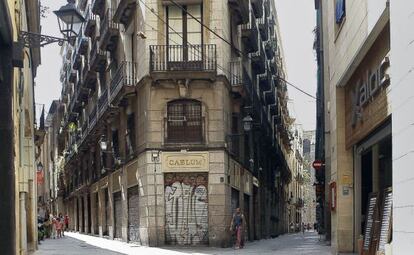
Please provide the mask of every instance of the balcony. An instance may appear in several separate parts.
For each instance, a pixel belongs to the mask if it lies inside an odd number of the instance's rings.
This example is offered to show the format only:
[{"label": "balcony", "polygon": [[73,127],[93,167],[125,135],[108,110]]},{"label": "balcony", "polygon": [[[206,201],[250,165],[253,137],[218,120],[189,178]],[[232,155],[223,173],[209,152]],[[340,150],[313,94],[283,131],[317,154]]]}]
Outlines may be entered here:
[{"label": "balcony", "polygon": [[108,91],[106,88],[104,92],[102,92],[102,93],[98,100],[98,115],[101,116],[103,115],[107,108],[109,104],[108,95]]},{"label": "balcony", "polygon": [[264,97],[264,101],[266,105],[270,105],[275,103],[276,101],[276,95],[275,90],[273,85],[270,90],[266,91],[263,92]]},{"label": "balcony", "polygon": [[136,63],[127,61],[123,61],[118,69],[115,74],[111,82],[110,87],[110,102],[115,105],[125,96],[135,93],[135,87],[137,80],[136,74],[137,70]]},{"label": "balcony", "polygon": [[76,89],[75,90],[75,98],[76,102],[75,103],[76,109],[82,108],[83,104],[84,104],[87,102],[89,94],[89,89],[87,89],[81,86],[82,81],[79,81]]},{"label": "balcony", "polygon": [[105,0],[93,0],[92,5],[91,3],[92,11],[93,13],[100,16],[101,18],[104,14],[105,8]]},{"label": "balcony", "polygon": [[82,123],[81,128],[81,139],[80,144],[82,144],[84,140],[85,140],[88,133],[88,120],[89,119],[85,118]]},{"label": "balcony", "polygon": [[93,37],[96,27],[97,22],[97,18],[95,14],[92,12],[90,4],[87,8],[85,16],[86,21],[85,22],[84,34],[89,37]]},{"label": "balcony", "polygon": [[251,2],[252,8],[256,18],[261,18],[263,15],[263,0],[251,0]]},{"label": "balcony", "polygon": [[73,55],[72,64],[72,68],[75,70],[79,70],[81,68],[82,64],[82,59],[80,54],[78,53],[80,52],[75,51]]},{"label": "balcony", "polygon": [[260,33],[262,41],[267,41],[269,38],[269,29],[268,19],[266,17],[262,17],[258,19],[257,18]]},{"label": "balcony", "polygon": [[255,53],[250,53],[250,55],[252,67],[256,74],[263,74],[266,70],[266,60],[265,53],[261,44],[260,43],[258,51],[254,52]]},{"label": "balcony", "polygon": [[272,77],[271,74],[267,68],[264,69],[266,69],[265,73],[258,75],[258,82],[261,93],[262,92],[270,90],[271,88]]},{"label": "balcony", "polygon": [[259,47],[258,36],[258,31],[255,18],[253,13],[250,13],[250,18],[249,23],[241,25],[241,33],[242,41],[244,45],[247,52],[250,53],[257,51]]},{"label": "balcony", "polygon": [[115,12],[113,9],[109,8],[106,11],[105,15],[100,25],[101,25],[100,30],[100,48],[103,50],[111,51],[115,50],[117,45],[120,33],[119,32],[119,25],[113,21],[113,17]]},{"label": "balcony", "polygon": [[101,50],[98,46],[97,42],[95,42],[92,47],[91,50],[90,59],[91,57],[90,65],[90,69],[97,72],[101,72],[105,70],[107,62],[106,52]]},{"label": "balcony", "polygon": [[86,37],[83,37],[79,39],[78,44],[79,44],[78,47],[78,52],[79,54],[84,56],[88,51],[88,50],[90,39]]},{"label": "balcony", "polygon": [[277,75],[278,71],[277,64],[275,58],[272,58],[272,59],[268,61],[268,65],[270,68],[271,73],[275,75]]},{"label": "balcony", "polygon": [[77,79],[78,75],[77,76],[77,71],[73,70],[71,70],[69,76],[69,82],[74,83],[74,84],[77,83]]},{"label": "balcony", "polygon": [[237,58],[230,61],[230,75],[229,80],[232,87],[234,86],[238,86],[243,85],[243,75],[242,77],[243,71],[242,60],[241,58]]},{"label": "balcony", "polygon": [[89,121],[89,130],[92,130],[96,124],[97,120],[97,110],[96,103],[90,112],[88,117]]},{"label": "balcony", "polygon": [[269,17],[270,15],[270,8],[271,8],[270,4],[270,0],[264,0],[264,11],[265,17]]},{"label": "balcony", "polygon": [[135,10],[136,8],[136,0],[121,0],[117,2],[119,3],[118,4],[113,18],[114,22],[123,24],[126,28],[127,28],[133,19]]},{"label": "balcony", "polygon": [[228,0],[228,3],[230,8],[235,15],[236,17],[236,24],[238,25],[245,24],[249,22],[249,0]]},{"label": "balcony", "polygon": [[92,92],[95,91],[97,80],[97,74],[95,71],[91,70],[89,64],[85,64],[85,66],[83,70],[83,87],[91,90]]},{"label": "balcony", "polygon": [[276,41],[274,40],[270,40],[266,42],[265,43],[265,49],[266,55],[268,59],[273,59],[275,55],[276,47],[277,49],[276,45]]},{"label": "balcony", "polygon": [[214,80],[216,76],[217,61],[216,56],[216,45],[208,44],[201,45],[190,45],[186,46],[180,45],[150,45],[150,72],[153,79],[158,80],[185,79],[191,78],[192,79]]}]

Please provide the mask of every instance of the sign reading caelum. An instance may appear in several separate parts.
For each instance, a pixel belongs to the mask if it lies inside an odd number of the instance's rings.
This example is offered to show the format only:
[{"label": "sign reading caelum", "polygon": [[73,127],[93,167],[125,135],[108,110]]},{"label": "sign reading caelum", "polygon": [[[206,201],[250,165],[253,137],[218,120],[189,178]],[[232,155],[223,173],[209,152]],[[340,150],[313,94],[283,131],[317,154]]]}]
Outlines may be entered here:
[{"label": "sign reading caelum", "polygon": [[163,172],[205,172],[209,170],[209,152],[162,152],[162,164]]}]

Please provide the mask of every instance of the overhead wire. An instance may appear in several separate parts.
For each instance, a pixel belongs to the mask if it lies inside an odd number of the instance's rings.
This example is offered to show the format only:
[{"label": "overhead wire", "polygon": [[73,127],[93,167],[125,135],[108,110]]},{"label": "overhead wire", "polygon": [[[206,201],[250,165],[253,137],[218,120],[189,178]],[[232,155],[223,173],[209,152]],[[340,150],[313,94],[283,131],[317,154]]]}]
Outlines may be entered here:
[{"label": "overhead wire", "polygon": [[[215,36],[229,45],[234,49],[240,54],[246,56],[247,58],[251,60],[251,57],[245,53],[238,49],[230,42],[218,34],[214,31],[208,26],[204,24],[201,20],[198,19],[190,13],[184,8],[173,0],[169,0],[171,3],[178,7],[193,19],[200,24],[209,31],[215,35]],[[317,98],[309,93],[300,88],[278,75],[276,75],[277,78],[285,82],[289,85],[306,95],[316,100]]]}]

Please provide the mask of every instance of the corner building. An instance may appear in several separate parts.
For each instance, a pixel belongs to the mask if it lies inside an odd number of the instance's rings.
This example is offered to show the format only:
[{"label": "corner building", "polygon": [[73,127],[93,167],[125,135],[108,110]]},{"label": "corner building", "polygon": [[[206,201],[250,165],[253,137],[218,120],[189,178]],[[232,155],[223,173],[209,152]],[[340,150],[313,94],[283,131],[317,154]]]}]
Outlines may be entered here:
[{"label": "corner building", "polygon": [[[118,1],[95,0],[91,1],[79,1],[78,6],[86,18],[74,45],[65,45],[63,53],[61,113],[63,117],[58,150],[64,159],[61,163],[60,194],[67,214],[71,217],[70,228],[82,232],[152,246],[165,245],[207,245],[224,247],[231,244],[229,231],[230,221],[235,208],[240,207],[246,216],[247,226],[246,237],[250,240],[276,236],[287,231],[287,214],[285,210],[291,173],[285,158],[291,151],[286,87],[281,45],[274,2],[269,0],[139,1],[122,0]],[[245,122],[248,115],[253,121]],[[249,123],[251,128],[243,129]]]}]

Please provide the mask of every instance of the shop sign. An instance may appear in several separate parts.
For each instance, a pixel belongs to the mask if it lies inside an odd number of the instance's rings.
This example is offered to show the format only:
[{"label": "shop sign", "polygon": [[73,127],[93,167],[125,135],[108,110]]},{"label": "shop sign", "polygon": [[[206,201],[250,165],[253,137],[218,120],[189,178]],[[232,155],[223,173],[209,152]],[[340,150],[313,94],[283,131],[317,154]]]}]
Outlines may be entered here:
[{"label": "shop sign", "polygon": [[387,72],[390,65],[389,58],[385,57],[378,67],[377,67],[372,70],[367,71],[365,77],[360,80],[355,88],[351,93],[352,105],[352,125],[354,128],[358,121],[362,121],[363,113],[362,109],[368,105],[382,88],[388,86],[390,83],[390,78]]},{"label": "shop sign", "polygon": [[163,152],[162,155],[162,167],[164,172],[178,172],[182,171],[189,172],[204,172],[209,170],[209,152]]}]

